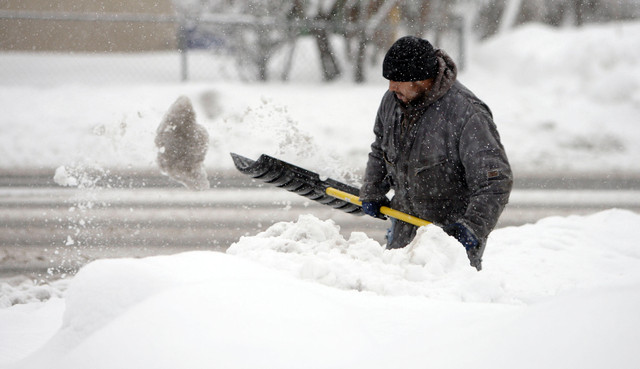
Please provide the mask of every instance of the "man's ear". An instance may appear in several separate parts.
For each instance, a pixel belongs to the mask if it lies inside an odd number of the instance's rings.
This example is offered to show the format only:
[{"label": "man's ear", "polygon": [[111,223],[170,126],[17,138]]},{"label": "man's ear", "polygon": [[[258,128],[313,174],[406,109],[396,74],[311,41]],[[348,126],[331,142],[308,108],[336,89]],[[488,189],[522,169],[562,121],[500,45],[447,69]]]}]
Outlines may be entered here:
[{"label": "man's ear", "polygon": [[432,78],[430,79],[419,81],[417,81],[416,84],[425,90],[429,90],[433,84],[434,83],[434,79]]}]

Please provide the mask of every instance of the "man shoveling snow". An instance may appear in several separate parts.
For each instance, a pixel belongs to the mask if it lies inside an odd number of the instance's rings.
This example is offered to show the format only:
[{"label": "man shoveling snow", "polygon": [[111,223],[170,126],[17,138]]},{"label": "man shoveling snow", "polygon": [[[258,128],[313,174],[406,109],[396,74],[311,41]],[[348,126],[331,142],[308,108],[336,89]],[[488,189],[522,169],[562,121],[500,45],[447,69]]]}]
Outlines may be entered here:
[{"label": "man shoveling snow", "polygon": [[[508,200],[512,186],[512,172],[489,107],[457,80],[457,68],[454,62],[444,51],[435,48],[427,41],[410,35],[397,40],[387,52],[383,64],[383,75],[389,82],[389,88],[380,104],[374,128],[375,140],[371,147],[360,196],[364,213],[380,218],[380,208],[388,204],[387,193],[393,188],[394,195],[390,202],[392,208],[429,220],[442,227],[449,235],[454,237],[465,247],[471,266],[481,271],[482,257],[488,236],[495,226]],[[393,221],[387,237],[387,248],[403,248],[416,236],[417,227],[410,223]]]},{"label": "man shoveling snow", "polygon": [[[456,81],[456,66],[442,51],[433,49],[428,41],[415,38],[402,38],[392,47],[385,60],[383,73],[390,81],[389,91],[383,100],[375,126],[376,140],[372,146],[362,190],[332,180],[322,181],[317,174],[265,155],[256,161],[232,153],[235,165],[241,172],[276,186],[356,215],[364,213],[377,217],[389,214],[393,219],[386,248],[404,248],[415,236],[417,228],[432,221],[464,246],[471,265],[479,271],[487,238],[508,200],[512,184],[511,170],[488,107]],[[202,164],[206,153],[208,136],[204,128],[196,123],[192,106],[186,97],[180,97],[169,110],[157,131],[158,163],[163,171],[189,188],[200,190],[209,189],[209,184]],[[395,209],[389,208],[386,194],[392,188],[396,191],[391,203]],[[415,67],[414,63],[425,64],[425,68]]]}]

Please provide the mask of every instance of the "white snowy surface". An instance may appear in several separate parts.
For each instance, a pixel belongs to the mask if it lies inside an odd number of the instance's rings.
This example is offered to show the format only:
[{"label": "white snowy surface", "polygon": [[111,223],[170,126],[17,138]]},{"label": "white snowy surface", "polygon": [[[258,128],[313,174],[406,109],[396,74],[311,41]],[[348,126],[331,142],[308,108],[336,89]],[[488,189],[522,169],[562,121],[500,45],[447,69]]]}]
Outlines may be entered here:
[{"label": "white snowy surface", "polygon": [[436,227],[425,227],[406,249],[386,250],[360,232],[345,239],[331,220],[324,221],[307,214],[295,222],[278,223],[258,235],[242,238],[226,253],[194,252],[137,259],[98,260],[84,267],[70,282],[64,297],[0,310],[0,362],[11,368],[173,368],[178,367],[201,368],[387,368],[391,367],[484,368],[508,367],[527,368],[555,367],[568,368],[636,368],[636,345],[640,337],[640,252],[637,247],[640,225],[640,215],[622,210],[611,210],[584,217],[548,218],[535,224],[496,230],[490,238],[484,270],[480,273],[469,267],[462,247]]},{"label": "white snowy surface", "polygon": [[[10,281],[0,284],[0,367],[13,368],[368,368],[636,368],[640,326],[640,214],[616,208],[589,216],[549,217],[535,224],[499,229],[491,233],[482,273],[470,268],[462,247],[435,227],[424,227],[410,247],[388,251],[361,232],[344,239],[333,222],[306,215],[292,223],[277,223],[262,233],[240,239],[226,253],[194,252],[137,259],[104,259],[88,264],[72,278],[44,286]],[[0,84],[0,170],[49,169],[59,185],[91,185],[91,173],[114,169],[155,170],[154,131],[171,103],[180,95],[190,96],[199,119],[211,135],[206,164],[209,170],[231,169],[230,150],[251,157],[266,152],[336,177],[350,175],[364,166],[377,104],[385,88],[382,80],[356,87],[343,82],[327,85],[306,81],[286,85],[273,83],[254,85],[225,82],[190,84],[154,84],[146,74],[139,83],[99,80],[99,75],[62,67],[75,60],[112,70],[128,63],[130,56],[110,60],[105,56],[79,58],[51,57],[49,65],[35,55],[7,54],[0,59],[0,81],[9,81],[18,66],[30,66],[29,82]],[[490,105],[516,172],[640,173],[640,138],[640,23],[627,23],[558,31],[531,24],[472,48],[471,66],[460,78]],[[62,83],[44,84],[46,65],[55,69]]]}]

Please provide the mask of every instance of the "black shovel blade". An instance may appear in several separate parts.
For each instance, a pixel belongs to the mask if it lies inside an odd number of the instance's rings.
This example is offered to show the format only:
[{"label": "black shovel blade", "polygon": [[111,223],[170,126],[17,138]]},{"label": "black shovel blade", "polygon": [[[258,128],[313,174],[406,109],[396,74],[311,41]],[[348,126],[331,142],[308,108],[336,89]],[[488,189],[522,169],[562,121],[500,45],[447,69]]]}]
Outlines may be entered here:
[{"label": "black shovel blade", "polygon": [[325,181],[321,180],[318,174],[267,155],[263,154],[256,161],[237,154],[230,153],[236,167],[240,172],[265,183],[273,185],[287,190],[310,199],[354,215],[362,215],[364,214],[360,206],[333,197],[326,194],[326,188],[333,187],[357,196],[359,195],[359,189],[329,178]]}]

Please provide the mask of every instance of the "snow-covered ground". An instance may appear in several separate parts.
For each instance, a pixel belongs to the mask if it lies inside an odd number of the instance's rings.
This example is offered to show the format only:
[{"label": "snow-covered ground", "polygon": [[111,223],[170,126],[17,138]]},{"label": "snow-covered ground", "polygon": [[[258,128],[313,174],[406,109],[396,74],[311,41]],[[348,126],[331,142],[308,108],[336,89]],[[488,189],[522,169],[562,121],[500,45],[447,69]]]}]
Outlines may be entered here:
[{"label": "snow-covered ground", "polygon": [[5,364],[27,357],[8,368],[211,368],[425,368],[636,368],[637,343],[640,338],[640,253],[637,244],[640,215],[625,211],[612,210],[586,217],[550,218],[533,225],[496,230],[491,237],[484,270],[479,273],[469,267],[463,249],[437,227],[424,227],[415,241],[405,249],[386,250],[362,233],[355,233],[345,240],[331,220],[322,221],[309,214],[294,222],[277,224],[262,234],[242,238],[227,253],[195,252],[141,259],[100,260],[87,265],[70,281],[66,296],[0,310],[0,357]]},{"label": "snow-covered ground", "polygon": [[[242,238],[225,253],[195,252],[138,259],[99,260],[86,266],[72,278],[44,286],[5,283],[0,285],[0,364],[9,368],[173,368],[177,367],[270,368],[465,368],[635,368],[640,331],[640,214],[614,209],[588,216],[551,217],[534,224],[495,230],[490,237],[482,273],[469,267],[462,247],[435,227],[424,227],[411,245],[401,250],[387,250],[361,232],[343,238],[334,222],[306,215],[294,222],[277,224],[260,234]],[[50,64],[33,55],[9,54],[0,58],[0,93],[0,171],[55,169],[65,165],[72,174],[89,168],[155,171],[154,131],[171,103],[181,95],[189,96],[211,139],[206,165],[212,171],[231,169],[230,150],[253,158],[264,152],[335,177],[354,179],[365,163],[376,109],[386,85],[379,79],[358,87],[342,82],[326,85],[316,83],[315,76],[294,75],[296,83],[254,85],[215,80],[210,83],[152,83],[147,75],[109,82],[99,72],[78,68],[94,65],[114,70],[131,58],[53,56]],[[515,173],[587,174],[640,173],[640,22],[561,30],[531,24],[472,48],[470,66],[459,78],[491,106]],[[15,83],[15,72],[26,65],[30,71],[26,81]],[[59,81],[49,84],[46,74],[54,70]]]}]

